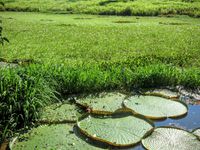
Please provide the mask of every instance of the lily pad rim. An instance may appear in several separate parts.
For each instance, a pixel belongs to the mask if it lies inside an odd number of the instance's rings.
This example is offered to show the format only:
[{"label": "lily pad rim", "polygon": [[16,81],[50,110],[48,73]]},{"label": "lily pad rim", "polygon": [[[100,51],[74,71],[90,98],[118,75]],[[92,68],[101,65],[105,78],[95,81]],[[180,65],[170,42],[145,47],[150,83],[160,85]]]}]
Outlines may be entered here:
[{"label": "lily pad rim", "polygon": [[183,114],[178,115],[174,116],[166,117],[168,116],[164,117],[160,117],[146,116],[139,113],[138,113],[132,109],[127,107],[124,102],[128,100],[130,100],[128,99],[137,95],[134,95],[126,99],[122,102],[123,106],[124,107],[128,110],[132,112],[134,115],[140,115],[145,117],[149,119],[156,120],[164,120],[168,118],[173,118],[171,119],[175,118],[173,119],[184,116],[185,115],[187,115],[189,107],[188,106],[185,102],[179,100],[175,100],[162,97],[150,95],[138,95],[141,96],[150,96],[154,97],[163,98],[167,100],[177,102],[182,104],[186,107],[187,111]]},{"label": "lily pad rim", "polygon": [[101,118],[101,116],[103,120],[105,117],[110,118],[123,118],[128,116],[132,116],[137,118],[140,119],[141,119],[147,122],[154,128],[156,128],[154,123],[155,122],[150,119],[145,117],[145,116],[138,114],[133,114],[133,113],[129,111],[127,112],[121,112],[123,113],[119,112],[116,112],[112,114],[96,114],[90,113],[88,112],[83,114],[79,117],[78,118],[76,122],[77,125],[78,123],[78,122],[90,116],[91,117],[97,118]]},{"label": "lily pad rim", "polygon": [[198,139],[200,140],[200,136],[199,136],[194,133],[195,131],[200,130],[200,127],[193,129],[191,133],[195,135],[195,137],[196,135]]},{"label": "lily pad rim", "polygon": [[[124,97],[121,104],[121,108],[115,110],[114,112],[101,110],[93,109],[86,103],[84,103],[84,100],[79,99],[75,101],[75,104],[86,109],[91,108],[91,112],[92,114],[103,115],[111,115],[117,112],[129,112],[129,110],[128,110],[124,107],[123,106],[123,101],[127,98],[131,96],[131,94],[127,92],[124,92],[123,90],[123,92],[119,90],[120,91],[113,91],[105,92],[101,92],[93,93],[91,98],[101,98],[99,97],[94,97],[97,95],[101,95],[99,94],[105,93],[105,95],[108,94],[119,94],[124,95]],[[82,99],[87,99],[87,96],[89,95],[82,97]],[[88,100],[90,98],[89,96]]]},{"label": "lily pad rim", "polygon": [[181,95],[176,94],[178,95],[176,97],[172,97],[165,95],[157,93],[153,93],[153,90],[152,93],[148,93],[146,92],[142,95],[149,96],[155,96],[168,99],[173,100],[179,100],[180,96]]},{"label": "lily pad rim", "polygon": [[[90,116],[97,116],[97,119],[100,115],[93,114],[87,113],[89,114],[85,114],[84,118],[79,118],[82,119],[77,121],[77,124],[74,125],[77,126],[81,133],[85,135],[89,138],[93,140],[108,144],[108,145],[117,147],[121,148],[120,147],[126,148],[125,147],[135,146],[141,142],[142,140],[143,139],[149,136],[154,130],[155,126],[153,122],[154,121],[149,120],[149,119],[139,115],[133,115],[135,114],[129,115],[126,116],[132,116],[147,122],[151,127],[152,125],[152,129],[151,129],[145,133],[143,137],[138,142],[129,144],[122,144],[124,145],[112,143],[106,140],[104,140],[101,138],[96,137],[92,136],[85,131],[81,129],[79,125],[79,121],[80,121]],[[104,116],[108,116],[106,117],[110,116],[110,117],[114,115],[114,114],[112,115],[101,115]]]},{"label": "lily pad rim", "polygon": [[[174,89],[175,88],[171,89],[166,87],[162,87],[158,88],[148,88],[144,89],[143,93],[142,91],[143,95],[150,96],[156,96],[169,99],[174,100],[179,100],[181,94],[180,94],[178,90]],[[171,92],[177,93],[177,96],[176,97],[172,97],[159,93],[153,92],[156,90],[162,90],[160,91],[165,90],[167,90]]]}]

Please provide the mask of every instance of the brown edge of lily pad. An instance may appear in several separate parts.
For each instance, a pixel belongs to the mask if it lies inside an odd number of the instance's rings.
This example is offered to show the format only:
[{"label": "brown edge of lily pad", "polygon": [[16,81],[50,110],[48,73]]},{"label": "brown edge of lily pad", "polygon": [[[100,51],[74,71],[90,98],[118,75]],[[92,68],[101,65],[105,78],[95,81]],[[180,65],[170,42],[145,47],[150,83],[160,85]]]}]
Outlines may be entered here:
[{"label": "brown edge of lily pad", "polygon": [[88,112],[92,114],[103,115],[110,115],[120,112],[129,112],[131,111],[123,106],[123,100],[121,105],[122,107],[118,109],[113,112],[109,111],[105,111],[101,110],[92,109],[88,104],[79,102],[80,101],[76,101],[76,103],[78,106],[83,108]]},{"label": "brown edge of lily pad", "polygon": [[[168,118],[175,118],[182,117],[186,115],[187,115],[188,111],[188,105],[184,102],[179,100],[175,101],[182,104],[186,107],[187,111],[184,113],[179,115],[173,116],[167,117],[169,116],[164,117],[160,117],[146,116],[136,112],[136,111],[133,110],[127,107],[126,106],[124,103],[124,101],[127,101],[125,100],[122,102],[123,106],[124,107],[125,107],[127,111],[131,112],[135,115],[140,115],[146,118],[154,120],[164,120]],[[175,100],[169,99],[166,100],[173,101]],[[143,95],[141,96],[145,96],[147,95]]]},{"label": "brown edge of lily pad", "polygon": [[175,96],[169,96],[157,93],[151,92],[153,93],[149,92],[151,93],[144,93],[144,95],[149,96],[156,96],[164,98],[173,100],[177,100],[178,101],[180,96],[179,95]]},{"label": "brown edge of lily pad", "polygon": [[[93,140],[108,144],[108,145],[117,147],[121,148],[119,147],[123,148],[121,147],[128,147],[135,146],[140,143],[142,139],[143,139],[149,136],[154,130],[155,126],[153,122],[147,118],[144,117],[140,115],[132,115],[135,117],[145,121],[151,125],[152,127],[152,129],[146,132],[142,138],[140,140],[140,141],[139,141],[135,143],[122,145],[121,144],[117,144],[110,142],[106,140],[100,139],[102,138],[95,137],[89,134],[85,131],[81,129],[79,125],[79,121],[80,121],[88,117],[89,116],[95,116],[95,114],[93,115],[88,113],[84,115],[78,120],[76,125],[82,134],[86,135],[87,137]],[[106,115],[109,116],[115,116],[113,115]]]},{"label": "brown edge of lily pad", "polygon": [[[149,136],[150,136],[151,136],[156,129],[163,128],[168,128],[180,130],[184,131],[196,137],[197,140],[200,140],[198,136],[194,134],[192,133],[194,132],[189,132],[188,130],[176,127],[172,126],[174,127],[170,126],[158,126],[160,127],[155,127],[153,128],[151,133],[149,134],[148,135],[148,136],[144,137],[141,141],[142,146],[146,149],[149,150],[151,150],[145,146],[144,147],[143,140]],[[200,128],[198,128],[194,130],[195,132],[195,130],[200,129]]]},{"label": "brown edge of lily pad", "polygon": [[193,133],[198,130],[200,130],[200,126],[199,128],[197,128],[193,130],[192,129],[192,134],[193,134],[196,136],[197,136],[197,137],[200,141],[200,136],[199,136],[195,134]]}]

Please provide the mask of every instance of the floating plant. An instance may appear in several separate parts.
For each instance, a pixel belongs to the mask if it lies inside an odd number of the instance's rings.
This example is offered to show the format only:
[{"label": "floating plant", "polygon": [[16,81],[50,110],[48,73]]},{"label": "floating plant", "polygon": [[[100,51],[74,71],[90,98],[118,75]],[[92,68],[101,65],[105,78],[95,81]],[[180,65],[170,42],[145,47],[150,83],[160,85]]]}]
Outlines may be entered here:
[{"label": "floating plant", "polygon": [[143,115],[144,116],[148,118],[155,119],[161,119],[169,117],[178,117],[183,115],[187,113],[187,106],[181,102],[177,101],[175,101],[159,97],[151,96],[132,96],[123,102],[125,107],[133,111],[134,113]]},{"label": "floating plant", "polygon": [[96,147],[89,144],[80,138],[75,134],[76,130],[72,126],[65,124],[59,124],[57,125],[43,125],[36,128],[34,128],[29,132],[25,134],[20,136],[17,141],[12,142],[10,149],[15,150],[57,150],[55,149],[63,150],[74,149],[80,150],[78,149],[90,150],[88,149],[96,150],[100,150],[101,148]]},{"label": "floating plant", "polygon": [[132,116],[118,117],[114,117],[110,116],[104,117],[97,117],[89,116],[86,118],[78,122],[78,126],[82,132],[91,138],[97,140],[107,143],[114,146],[128,146],[136,144],[141,141],[141,140],[147,133],[153,129],[153,124],[150,122],[141,118],[134,116],[130,115]]},{"label": "floating plant", "polygon": [[42,123],[57,123],[72,122],[76,122],[78,118],[80,115],[79,111],[78,113],[78,108],[74,105],[68,104],[64,104],[60,103],[58,104],[54,104],[50,106],[45,107],[41,113],[41,115],[38,121]]},{"label": "floating plant", "polygon": [[142,143],[145,148],[151,150],[199,150],[200,146],[200,142],[196,136],[189,132],[178,128],[164,127],[159,127],[161,128],[156,128],[152,134],[148,137],[142,140]]},{"label": "floating plant", "polygon": [[170,99],[175,99],[176,101],[179,97],[179,94],[176,92],[170,91],[172,90],[164,89],[153,89],[155,90],[145,92],[145,95],[149,95],[162,97]]},{"label": "floating plant", "polygon": [[123,110],[122,103],[125,97],[126,96],[120,93],[102,93],[97,96],[99,97],[88,97],[84,99],[77,101],[77,103],[85,107],[90,109],[92,113],[97,114],[111,114],[117,111],[119,111]]}]

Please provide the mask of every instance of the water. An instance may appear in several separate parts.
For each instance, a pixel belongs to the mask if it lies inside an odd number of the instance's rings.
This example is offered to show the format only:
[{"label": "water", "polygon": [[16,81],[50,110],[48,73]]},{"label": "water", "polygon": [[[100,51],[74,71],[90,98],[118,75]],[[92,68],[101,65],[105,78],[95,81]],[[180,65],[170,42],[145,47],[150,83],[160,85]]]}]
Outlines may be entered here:
[{"label": "water", "polygon": [[167,119],[163,121],[157,122],[155,122],[155,126],[174,126],[179,127],[185,129],[189,130],[187,131],[192,131],[193,129],[198,128],[200,127],[200,106],[198,105],[189,105],[189,110],[187,115],[182,118],[178,119]]},{"label": "water", "polygon": [[[191,131],[195,129],[200,127],[200,106],[198,105],[189,105],[188,107],[188,111],[187,115],[186,115],[181,118],[176,119],[172,119],[168,118],[168,119],[162,121],[158,121],[154,122],[154,123],[156,127],[163,126],[173,126],[188,130],[189,131]],[[129,150],[145,150],[142,146],[141,144],[136,147],[128,149]]]}]

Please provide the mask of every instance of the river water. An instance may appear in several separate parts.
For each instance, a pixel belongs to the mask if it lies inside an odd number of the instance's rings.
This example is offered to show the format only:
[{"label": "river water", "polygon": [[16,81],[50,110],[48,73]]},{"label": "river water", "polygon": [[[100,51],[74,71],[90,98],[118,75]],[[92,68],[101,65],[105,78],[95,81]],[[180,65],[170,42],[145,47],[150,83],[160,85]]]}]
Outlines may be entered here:
[{"label": "river water", "polygon": [[[165,120],[161,121],[155,121],[154,123],[156,127],[163,126],[173,126],[185,129],[189,131],[191,131],[196,128],[199,128],[200,126],[200,105],[189,105],[188,107],[188,111],[187,115],[186,115],[181,118],[175,119],[171,119],[169,118]],[[145,150],[142,146],[141,144],[137,146],[136,147],[127,149],[128,150]]]}]

